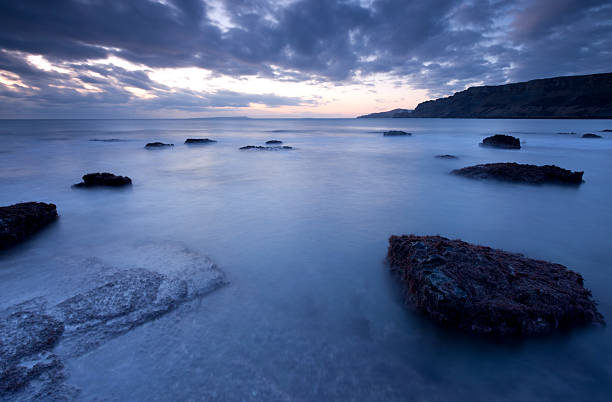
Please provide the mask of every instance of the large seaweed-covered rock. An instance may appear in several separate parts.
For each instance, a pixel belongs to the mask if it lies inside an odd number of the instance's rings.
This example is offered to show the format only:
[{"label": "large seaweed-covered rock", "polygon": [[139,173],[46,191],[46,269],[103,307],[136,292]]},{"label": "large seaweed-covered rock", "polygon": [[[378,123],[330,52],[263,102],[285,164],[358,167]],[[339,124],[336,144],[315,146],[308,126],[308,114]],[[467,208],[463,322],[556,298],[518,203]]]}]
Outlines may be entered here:
[{"label": "large seaweed-covered rock", "polygon": [[452,171],[451,173],[469,178],[480,179],[494,179],[503,181],[518,182],[533,184],[543,184],[548,183],[578,185],[582,183],[583,171],[576,172],[564,169],[554,165],[548,165],[540,166],[527,164],[509,163],[491,163],[489,164],[483,164],[466,167]]},{"label": "large seaweed-covered rock", "polygon": [[546,334],[561,329],[567,329],[592,323],[603,323],[603,318],[597,310],[589,290],[584,288],[581,275],[559,264],[527,258],[522,255],[437,236],[404,235],[390,237],[387,257],[391,267],[403,285],[407,301],[430,318],[445,326],[454,327],[474,333],[501,336],[524,336]]},{"label": "large seaweed-covered rock", "polygon": [[501,134],[496,134],[492,136],[487,137],[483,140],[481,145],[491,147],[509,149],[520,149],[521,147],[520,143],[520,139],[515,137]]},{"label": "large seaweed-covered rock", "polygon": [[120,176],[104,172],[106,173],[93,173],[87,174],[82,177],[82,182],[74,185],[73,187],[118,187],[127,186],[132,184],[131,178],[124,176]]},{"label": "large seaweed-covered rock", "polygon": [[15,204],[10,206],[0,207],[0,250],[8,248],[22,241],[57,219],[58,215],[56,209],[56,205],[39,202],[27,202]]}]

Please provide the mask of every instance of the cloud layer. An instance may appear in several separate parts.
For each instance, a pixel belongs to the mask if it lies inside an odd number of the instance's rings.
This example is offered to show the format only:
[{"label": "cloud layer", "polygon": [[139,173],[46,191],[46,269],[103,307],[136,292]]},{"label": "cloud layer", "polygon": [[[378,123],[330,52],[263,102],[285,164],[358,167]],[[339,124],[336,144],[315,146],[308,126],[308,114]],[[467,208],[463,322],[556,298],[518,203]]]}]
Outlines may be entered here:
[{"label": "cloud layer", "polygon": [[28,0],[5,0],[0,3],[0,107],[45,114],[77,108],[110,113],[131,108],[146,116],[149,111],[204,112],[220,108],[239,109],[258,103],[269,107],[311,105],[319,101],[311,97],[279,95],[271,92],[246,93],[220,88],[207,91],[173,87],[151,79],[151,72],[160,69],[198,67],[214,76],[334,85],[360,85],[362,78],[382,73],[398,85],[427,90],[431,96],[446,95],[472,84],[495,84],[561,75],[609,72],[612,59],[612,5],[609,1],[543,0],[404,1],[400,0],[136,0],[127,2],[107,0]]}]

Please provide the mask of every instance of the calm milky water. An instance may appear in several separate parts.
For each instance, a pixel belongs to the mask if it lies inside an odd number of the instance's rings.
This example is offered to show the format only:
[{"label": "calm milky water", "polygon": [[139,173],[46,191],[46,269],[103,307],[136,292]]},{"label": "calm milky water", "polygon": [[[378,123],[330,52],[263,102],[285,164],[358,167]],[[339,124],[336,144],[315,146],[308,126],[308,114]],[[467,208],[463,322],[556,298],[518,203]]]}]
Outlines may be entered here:
[{"label": "calm milky water", "polygon": [[[96,257],[116,262],[146,260],[130,247],[141,243],[180,244],[211,257],[228,276],[230,285],[106,343],[91,353],[67,360],[68,383],[80,389],[83,400],[352,400],[517,401],[536,400],[609,401],[612,394],[612,334],[609,328],[595,328],[514,344],[499,344],[439,329],[406,308],[384,262],[388,237],[393,234],[439,234],[561,263],[581,273],[608,322],[612,320],[612,133],[599,140],[580,139],[580,134],[612,128],[611,121],[465,120],[408,119],[336,120],[144,120],[0,121],[0,205],[33,200],[56,203],[61,220],[28,242],[0,256],[0,309],[40,295],[55,301],[79,291],[68,286],[82,273],[66,262]],[[449,170],[478,163],[504,161],[549,164],[586,172],[581,187],[535,186],[474,181],[448,175]],[[106,170],[133,178],[133,189],[80,191],[70,188],[84,173]],[[488,149],[476,145],[484,136],[499,132],[520,136],[525,146],[520,151]],[[262,145],[267,139],[280,139],[297,150],[278,152],[238,151],[242,145]],[[186,137],[206,137],[218,140],[215,145],[192,147],[182,144]],[[142,148],[149,141],[174,142],[175,148],[153,151]],[[379,132],[389,129],[413,131],[412,138],[388,138]],[[459,160],[436,160],[435,154],[459,155]],[[93,138],[126,140],[119,142],[92,142]],[[574,132],[578,135],[560,135],[556,132]]]}]

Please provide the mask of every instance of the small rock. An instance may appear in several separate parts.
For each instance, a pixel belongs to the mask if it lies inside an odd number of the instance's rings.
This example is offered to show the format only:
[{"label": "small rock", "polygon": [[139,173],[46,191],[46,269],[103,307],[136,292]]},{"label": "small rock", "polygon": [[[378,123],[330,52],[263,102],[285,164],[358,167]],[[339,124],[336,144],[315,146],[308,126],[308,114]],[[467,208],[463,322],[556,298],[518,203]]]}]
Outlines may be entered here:
[{"label": "small rock", "polygon": [[495,179],[505,181],[535,184],[553,183],[558,184],[572,184],[577,185],[582,183],[583,172],[575,172],[558,167],[554,165],[547,165],[541,166],[525,164],[511,163],[492,163],[472,166],[454,170],[450,173],[470,178],[479,179]]},{"label": "small rock", "polygon": [[175,145],[173,144],[168,144],[160,142],[154,142],[150,143],[146,143],[145,148],[157,148],[172,147]]},{"label": "small rock", "polygon": [[119,139],[115,138],[111,138],[109,139],[92,139],[89,141],[100,142],[123,142],[128,140]]},{"label": "small rock", "polygon": [[574,135],[577,133],[573,132],[559,132],[555,134],[562,135]]},{"label": "small rock", "polygon": [[0,250],[8,248],[24,240],[57,219],[58,215],[56,209],[56,205],[39,202],[26,202],[3,207],[0,207]]},{"label": "small rock", "polygon": [[595,323],[603,323],[603,317],[597,310],[590,291],[584,288],[581,275],[559,264],[526,258],[522,255],[437,236],[404,235],[390,237],[387,258],[393,271],[404,287],[406,300],[418,310],[440,324],[478,334],[498,336],[527,336],[547,334],[560,329],[568,329]]},{"label": "small rock", "polygon": [[83,182],[74,185],[73,187],[96,187],[100,186],[109,187],[119,187],[133,184],[130,178],[125,176],[119,176],[109,173],[91,173],[83,176]]},{"label": "small rock", "polygon": [[189,138],[185,140],[185,144],[210,144],[215,143],[218,141],[205,138],[202,139],[198,138]]},{"label": "small rock", "polygon": [[612,129],[604,129],[602,130],[600,131],[602,132],[612,132]]},{"label": "small rock", "polygon": [[383,136],[410,136],[413,134],[408,132],[396,130],[391,130],[383,133]]},{"label": "small rock", "polygon": [[520,143],[520,139],[515,137],[501,134],[496,134],[486,138],[482,141],[481,145],[489,147],[493,147],[507,149],[520,149],[521,147]]},{"label": "small rock", "polygon": [[238,149],[243,150],[291,150],[294,148],[290,146],[261,146],[247,145],[249,146],[244,146]]},{"label": "small rock", "polygon": [[445,155],[437,155],[434,157],[441,159],[458,159],[458,157],[453,155],[447,154],[443,154]]},{"label": "small rock", "polygon": [[283,142],[279,140],[269,140],[264,143],[268,144],[282,144]]},{"label": "small rock", "polygon": [[596,134],[590,133],[586,133],[582,135],[582,138],[602,138],[602,136]]}]

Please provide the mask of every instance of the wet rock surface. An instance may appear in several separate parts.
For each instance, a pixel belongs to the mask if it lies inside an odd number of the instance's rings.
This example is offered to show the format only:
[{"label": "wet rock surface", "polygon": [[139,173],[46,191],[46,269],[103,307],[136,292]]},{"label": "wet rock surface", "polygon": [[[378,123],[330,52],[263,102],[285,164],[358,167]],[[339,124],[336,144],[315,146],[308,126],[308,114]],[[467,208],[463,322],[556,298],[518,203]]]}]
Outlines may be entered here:
[{"label": "wet rock surface", "polygon": [[413,134],[408,132],[396,130],[392,130],[388,131],[383,132],[383,136],[410,136]]},{"label": "wet rock surface", "polygon": [[442,155],[436,155],[435,157],[439,159],[458,159],[458,157],[454,155],[446,154]]},{"label": "wet rock surface", "polygon": [[592,138],[590,139],[602,138],[602,136],[596,134],[590,133],[586,133],[582,135],[582,138]]},{"label": "wet rock surface", "polygon": [[[49,303],[45,297],[28,300],[0,312],[0,399],[21,400],[72,400],[79,391],[64,384],[67,377],[64,368],[65,360],[79,356],[136,327],[162,316],[183,304],[212,292],[227,283],[224,274],[206,257],[182,247],[149,245],[137,248],[136,256],[147,268],[123,268],[105,264],[97,264],[100,270],[89,280],[84,288],[75,290],[72,294],[59,302]],[[148,254],[139,259],[140,252]],[[127,266],[134,265],[128,258]],[[87,266],[88,260],[81,263]]]},{"label": "wet rock surface", "polygon": [[3,207],[0,207],[0,250],[8,248],[21,242],[51,223],[58,218],[56,205],[39,202],[26,202]]},{"label": "wet rock surface", "polygon": [[174,145],[175,144],[170,144],[159,142],[154,142],[150,143],[145,144],[145,148],[153,149],[154,148],[160,148],[173,147]]},{"label": "wet rock surface", "polygon": [[269,145],[276,144],[282,144],[283,142],[279,140],[269,140],[265,142],[265,143]]},{"label": "wet rock surface", "polygon": [[520,139],[515,137],[501,134],[495,134],[495,135],[488,137],[482,140],[481,146],[500,148],[505,149],[520,149],[521,147],[520,143]]},{"label": "wet rock surface", "polygon": [[210,144],[215,143],[218,141],[206,138],[189,138],[185,140],[185,144]]},{"label": "wet rock surface", "polygon": [[261,146],[247,145],[249,146],[245,146],[238,148],[241,150],[267,150],[271,151],[280,150],[291,150],[294,148],[290,146]]},{"label": "wet rock surface", "polygon": [[111,173],[105,173],[93,173],[87,174],[82,177],[83,182],[73,185],[73,187],[118,187],[127,186],[132,184],[131,178],[124,176],[118,176]]},{"label": "wet rock surface", "polygon": [[439,324],[483,335],[519,337],[547,334],[557,330],[565,330],[594,323],[603,323],[603,318],[597,310],[589,290],[584,288],[581,275],[559,264],[526,258],[522,255],[437,236],[390,236],[387,258],[392,270],[402,284],[407,302]]},{"label": "wet rock surface", "polygon": [[512,182],[534,184],[561,184],[578,185],[582,183],[583,172],[577,172],[564,169],[554,165],[548,165],[540,166],[527,164],[509,163],[493,163],[471,166],[455,170],[450,173],[474,179],[492,179]]}]

